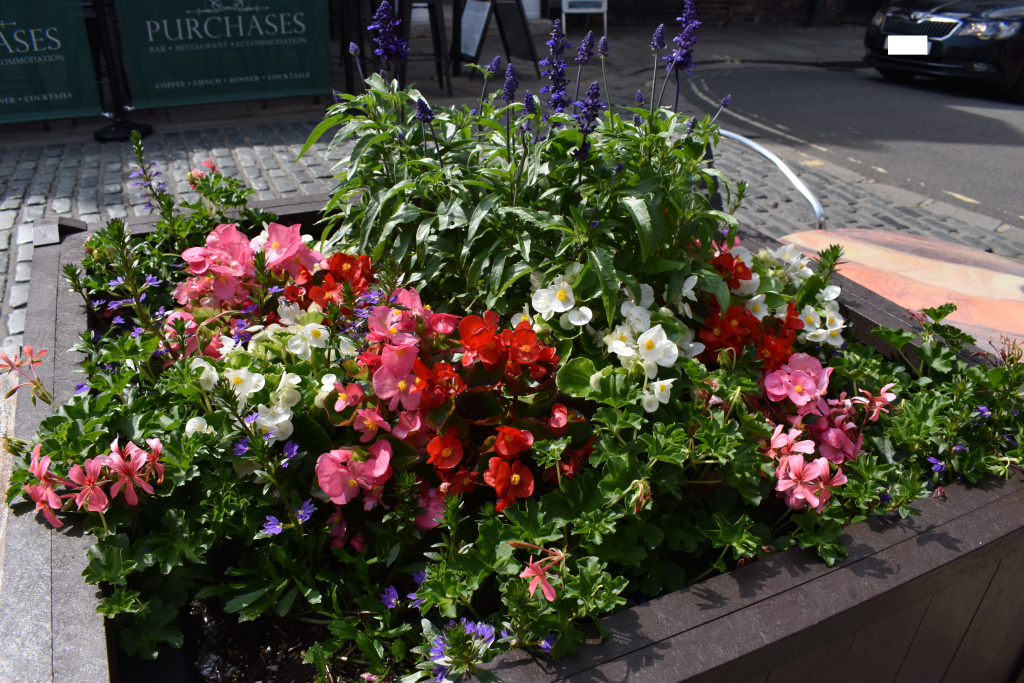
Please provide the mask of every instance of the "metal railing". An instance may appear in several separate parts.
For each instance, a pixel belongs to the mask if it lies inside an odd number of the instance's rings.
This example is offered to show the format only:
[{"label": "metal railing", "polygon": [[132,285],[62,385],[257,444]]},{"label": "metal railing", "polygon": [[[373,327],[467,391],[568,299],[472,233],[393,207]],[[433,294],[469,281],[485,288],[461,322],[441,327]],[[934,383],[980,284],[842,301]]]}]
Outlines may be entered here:
[{"label": "metal railing", "polygon": [[762,155],[774,164],[787,178],[809,203],[815,215],[817,229],[824,229],[826,218],[821,203],[810,190],[784,161],[765,147],[745,137],[723,129],[719,129],[720,135],[725,138],[743,145]]}]

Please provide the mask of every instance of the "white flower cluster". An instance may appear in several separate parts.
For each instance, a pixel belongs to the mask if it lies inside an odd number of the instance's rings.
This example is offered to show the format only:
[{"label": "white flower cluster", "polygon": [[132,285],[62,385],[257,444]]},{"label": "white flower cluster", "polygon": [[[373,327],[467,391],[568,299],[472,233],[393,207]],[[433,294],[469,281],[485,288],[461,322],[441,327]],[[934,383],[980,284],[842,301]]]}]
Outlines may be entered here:
[{"label": "white flower cluster", "polygon": [[774,267],[781,267],[781,271],[777,273],[777,277],[784,282],[791,282],[799,286],[815,273],[810,267],[810,259],[804,256],[800,249],[796,245],[788,244],[775,250],[761,250],[758,255],[759,260],[766,265]]},{"label": "white flower cluster", "polygon": [[825,343],[837,347],[843,346],[844,341],[841,332],[845,325],[845,321],[840,313],[837,299],[840,293],[840,287],[833,285],[829,285],[818,294],[819,308],[807,304],[801,312],[801,318],[804,324],[804,329],[799,337],[800,341],[810,341],[816,343]]},{"label": "white flower cluster", "polygon": [[534,309],[546,320],[550,320],[556,313],[560,314],[559,323],[562,328],[568,330],[576,326],[583,326],[590,322],[593,316],[592,310],[586,306],[577,306],[572,287],[576,277],[582,268],[579,264],[572,264],[576,266],[564,275],[557,276],[548,287],[541,288],[543,274],[538,272],[531,274],[531,280],[534,290],[531,303]]}]

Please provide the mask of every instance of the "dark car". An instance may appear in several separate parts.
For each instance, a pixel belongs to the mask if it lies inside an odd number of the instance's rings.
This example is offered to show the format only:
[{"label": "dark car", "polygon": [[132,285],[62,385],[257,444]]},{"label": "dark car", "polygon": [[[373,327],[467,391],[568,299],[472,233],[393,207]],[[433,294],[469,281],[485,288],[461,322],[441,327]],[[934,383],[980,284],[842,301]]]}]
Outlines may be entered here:
[{"label": "dark car", "polygon": [[[906,0],[884,8],[874,15],[865,37],[865,44],[869,51],[864,60],[877,69],[884,78],[896,81],[907,81],[918,75],[964,79],[986,82],[1010,94],[1013,99],[1024,102],[1024,2],[1020,0],[962,0],[937,4],[932,0]],[[891,36],[927,36],[928,55],[889,55],[886,40]]]}]

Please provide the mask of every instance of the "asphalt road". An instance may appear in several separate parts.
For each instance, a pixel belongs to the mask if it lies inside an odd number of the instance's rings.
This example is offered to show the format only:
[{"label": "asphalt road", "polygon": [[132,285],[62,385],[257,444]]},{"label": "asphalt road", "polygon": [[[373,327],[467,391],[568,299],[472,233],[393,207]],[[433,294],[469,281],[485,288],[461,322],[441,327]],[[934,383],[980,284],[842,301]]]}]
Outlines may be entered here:
[{"label": "asphalt road", "polygon": [[785,144],[876,180],[993,217],[1014,226],[1024,227],[1024,105],[1010,103],[976,86],[945,83],[919,77],[909,84],[886,83],[873,69],[829,69],[807,66],[752,64],[702,65],[683,90],[691,108],[701,112],[714,111],[724,94],[732,94],[731,105],[721,116],[718,123],[737,132]]}]

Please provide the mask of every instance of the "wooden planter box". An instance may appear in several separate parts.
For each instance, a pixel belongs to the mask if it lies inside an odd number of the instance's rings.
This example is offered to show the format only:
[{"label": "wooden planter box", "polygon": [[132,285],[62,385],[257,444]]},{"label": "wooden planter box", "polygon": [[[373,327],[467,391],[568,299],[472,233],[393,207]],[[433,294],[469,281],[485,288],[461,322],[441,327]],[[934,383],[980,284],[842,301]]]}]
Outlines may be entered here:
[{"label": "wooden planter box", "polygon": [[[931,499],[917,502],[922,516],[877,518],[849,527],[845,540],[851,557],[829,569],[811,553],[793,549],[604,619],[610,638],[583,646],[576,654],[553,663],[517,649],[487,665],[507,683],[551,681],[721,681],[729,683],[855,681],[971,681],[1024,683],[1024,595],[1018,578],[1024,574],[1024,477],[1018,472],[1009,481],[947,487],[948,502]],[[107,636],[103,617],[95,613],[97,593],[81,579],[90,540],[69,524],[58,531],[36,521],[27,504],[0,520],[6,554],[0,573],[0,682],[106,683],[131,678],[118,675],[115,645]],[[72,396],[80,355],[66,352],[86,327],[85,308],[62,280],[63,264],[79,262],[88,231],[97,227],[64,219],[37,227],[25,342],[51,351],[37,371],[59,402]],[[875,326],[906,327],[899,309],[876,294],[838,276],[849,321],[861,339]],[[312,223],[327,197],[311,197],[258,204],[278,214],[281,224]],[[32,406],[27,392],[18,397],[15,436],[28,439],[51,410],[47,405]],[[773,245],[771,240],[755,233],[740,233],[746,246]],[[145,232],[154,220],[128,221],[133,232]],[[184,667],[168,680],[187,680]]]}]

